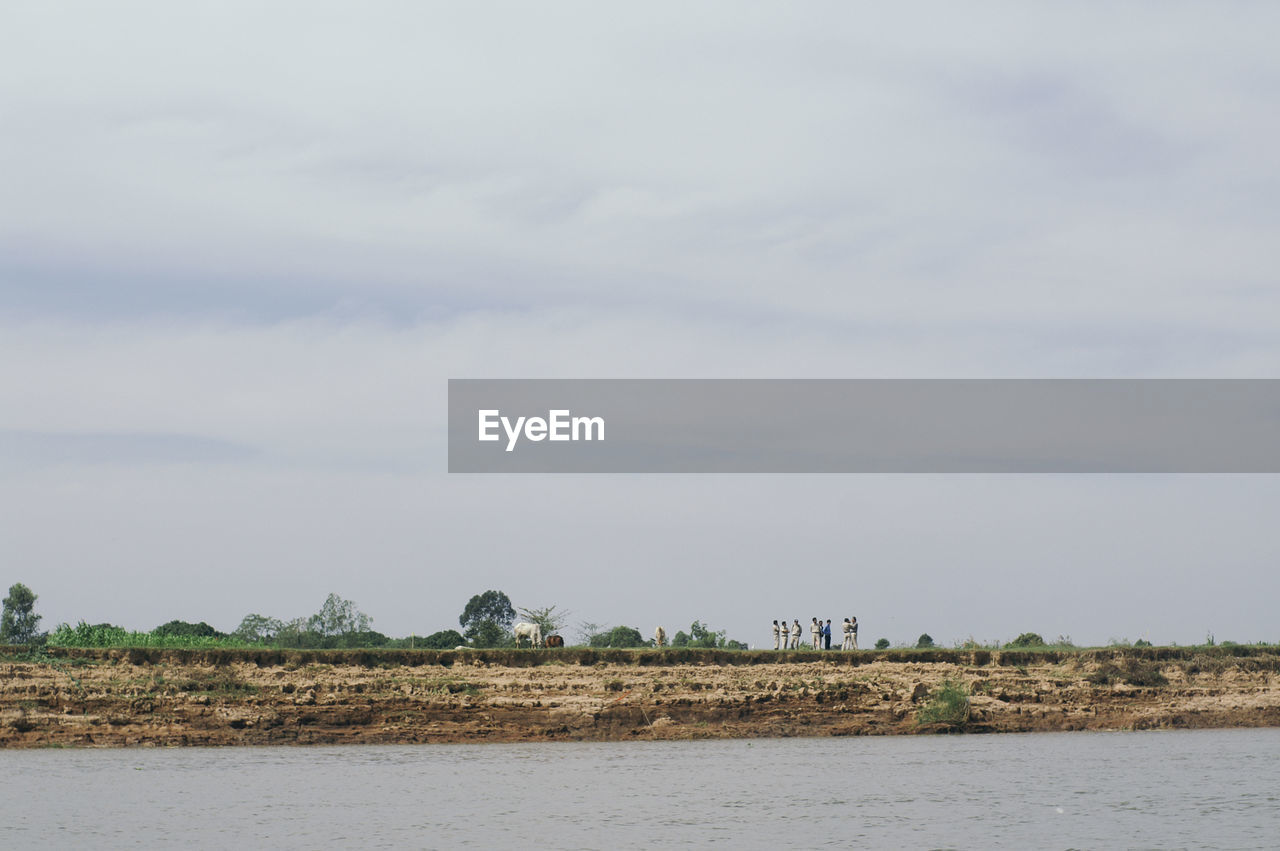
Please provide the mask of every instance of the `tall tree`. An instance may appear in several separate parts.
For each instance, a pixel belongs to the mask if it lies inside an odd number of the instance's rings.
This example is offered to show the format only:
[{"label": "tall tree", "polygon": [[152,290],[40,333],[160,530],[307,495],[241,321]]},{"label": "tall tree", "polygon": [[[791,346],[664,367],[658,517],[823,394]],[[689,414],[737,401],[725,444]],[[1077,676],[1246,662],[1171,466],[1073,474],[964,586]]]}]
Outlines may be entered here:
[{"label": "tall tree", "polygon": [[3,601],[3,610],[0,616],[0,642],[15,644],[26,644],[36,638],[38,625],[42,616],[34,614],[34,604],[38,596],[22,583],[16,583],[10,587],[8,595]]},{"label": "tall tree", "polygon": [[543,636],[559,633],[567,624],[571,612],[556,612],[556,606],[529,609],[523,608],[518,609],[519,616],[524,620],[538,625]]},{"label": "tall tree", "polygon": [[340,597],[334,593],[330,593],[320,611],[308,620],[307,625],[309,629],[323,636],[336,636],[368,631],[372,623],[372,618],[357,609],[354,602]]},{"label": "tall tree", "polygon": [[464,634],[474,647],[490,647],[501,643],[509,631],[515,616],[515,612],[508,596],[501,591],[489,590],[470,599],[458,621],[464,629]]},{"label": "tall tree", "polygon": [[284,623],[280,620],[254,613],[245,616],[232,635],[240,640],[252,643],[262,643],[272,640],[284,627]]}]

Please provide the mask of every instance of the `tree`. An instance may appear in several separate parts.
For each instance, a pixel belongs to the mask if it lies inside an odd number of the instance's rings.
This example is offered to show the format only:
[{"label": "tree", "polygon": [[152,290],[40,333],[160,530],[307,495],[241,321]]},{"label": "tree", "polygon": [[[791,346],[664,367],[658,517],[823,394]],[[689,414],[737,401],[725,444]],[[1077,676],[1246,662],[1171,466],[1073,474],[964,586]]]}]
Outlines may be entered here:
[{"label": "tree", "polygon": [[919,638],[916,645],[917,648],[922,649],[933,648],[935,645],[934,641],[930,635],[924,632]]},{"label": "tree", "polygon": [[593,622],[581,622],[578,627],[579,644],[585,645],[589,645],[593,637],[608,630],[606,625]]},{"label": "tree", "polygon": [[0,616],[0,642],[14,644],[23,644],[32,643],[37,637],[37,628],[42,616],[34,614],[34,603],[38,598],[28,587],[21,583],[16,583],[10,587],[8,595],[3,601],[3,610]]},{"label": "tree", "polygon": [[284,628],[284,623],[277,619],[251,613],[245,616],[240,624],[232,634],[234,638],[250,643],[265,643],[274,639]]},{"label": "tree", "polygon": [[884,650],[890,648],[890,641],[886,638],[879,638],[875,643],[875,649],[880,650]]},{"label": "tree", "polygon": [[464,627],[464,635],[474,647],[492,647],[502,645],[515,617],[515,612],[507,595],[501,591],[489,590],[481,594],[473,596],[464,609],[459,619],[460,626]]},{"label": "tree", "polygon": [[699,621],[694,621],[688,633],[677,631],[671,642],[672,648],[679,647],[733,649],[747,649],[748,645],[743,642],[727,639],[725,630],[714,631]]},{"label": "tree", "polygon": [[437,632],[423,638],[419,641],[419,646],[428,649],[452,649],[465,643],[465,637],[457,631],[452,629]]},{"label": "tree", "polygon": [[321,636],[317,633],[310,631],[308,625],[308,619],[299,617],[281,625],[274,637],[274,643],[282,647],[300,648],[305,647],[313,647],[317,645]]},{"label": "tree", "polygon": [[1041,635],[1033,632],[1024,632],[1012,641],[1007,644],[1006,647],[1037,647],[1045,645],[1045,641]]},{"label": "tree", "polygon": [[714,648],[725,646],[725,631],[714,632],[699,621],[694,621],[691,627],[688,647]]},{"label": "tree", "polygon": [[156,628],[152,631],[154,635],[163,637],[174,636],[217,637],[224,637],[224,634],[220,632],[205,622],[193,623],[177,620],[173,620]]},{"label": "tree", "polygon": [[337,594],[330,593],[320,611],[307,620],[307,629],[323,636],[341,636],[349,634],[369,631],[372,623],[372,618],[357,609],[354,602],[340,598]]},{"label": "tree", "polygon": [[522,620],[538,625],[543,636],[559,633],[567,624],[571,612],[555,612],[556,606],[528,609],[521,608],[517,611]]},{"label": "tree", "polygon": [[512,644],[512,637],[511,633],[492,620],[479,620],[466,630],[465,637],[472,646],[478,648],[490,648],[506,646]]},{"label": "tree", "polygon": [[630,648],[648,646],[638,629],[626,626],[618,626],[605,633],[598,633],[592,636],[588,644],[592,647],[619,648]]}]

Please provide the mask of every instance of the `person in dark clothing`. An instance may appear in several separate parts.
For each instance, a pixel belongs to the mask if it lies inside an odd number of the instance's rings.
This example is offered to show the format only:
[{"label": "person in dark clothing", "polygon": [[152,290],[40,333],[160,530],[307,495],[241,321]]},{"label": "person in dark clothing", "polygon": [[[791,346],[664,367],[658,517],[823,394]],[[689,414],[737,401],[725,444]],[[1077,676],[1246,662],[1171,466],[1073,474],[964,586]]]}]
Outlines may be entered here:
[{"label": "person in dark clothing", "polygon": [[831,620],[827,619],[823,628],[824,650],[830,650],[831,644]]}]

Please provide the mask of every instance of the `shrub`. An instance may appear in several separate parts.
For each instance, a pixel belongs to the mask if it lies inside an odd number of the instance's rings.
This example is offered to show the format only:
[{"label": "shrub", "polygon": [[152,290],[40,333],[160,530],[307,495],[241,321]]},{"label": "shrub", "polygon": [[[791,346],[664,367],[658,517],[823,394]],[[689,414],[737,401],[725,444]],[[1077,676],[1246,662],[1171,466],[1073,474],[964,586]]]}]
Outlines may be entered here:
[{"label": "shrub", "polygon": [[153,634],[159,637],[181,636],[210,637],[223,637],[223,634],[205,622],[193,623],[177,620],[173,620],[153,629]]},{"label": "shrub", "polygon": [[1153,645],[1150,641],[1143,639],[1139,639],[1133,643],[1134,648],[1143,647],[1150,647]]},{"label": "shrub", "polygon": [[875,643],[875,649],[880,650],[884,650],[890,648],[890,641],[886,638],[879,638]]},{"label": "shrub", "polygon": [[416,645],[428,649],[435,649],[448,650],[464,644],[465,640],[462,634],[452,629],[447,629],[432,634],[421,639]]},{"label": "shrub", "polygon": [[638,629],[626,626],[618,626],[605,633],[599,633],[591,637],[588,643],[590,647],[601,648],[631,648],[648,646]]},{"label": "shrub", "polygon": [[915,646],[920,649],[926,649],[935,647],[934,641],[930,635],[924,632],[919,638]]},{"label": "shrub", "polygon": [[917,724],[922,725],[934,724],[950,728],[959,728],[968,722],[970,711],[968,690],[964,683],[954,679],[946,679],[936,688],[930,692],[927,702],[921,707],[917,714]]},{"label": "shrub", "polygon": [[1120,682],[1139,687],[1156,687],[1165,685],[1169,682],[1156,663],[1129,658],[1121,666],[1111,662],[1103,663],[1099,669],[1087,677],[1088,682],[1097,685],[1106,685],[1116,682]]},{"label": "shrub", "polygon": [[1033,632],[1025,632],[1004,646],[1009,647],[1018,647],[1020,648],[1045,646],[1045,641],[1041,635]]}]

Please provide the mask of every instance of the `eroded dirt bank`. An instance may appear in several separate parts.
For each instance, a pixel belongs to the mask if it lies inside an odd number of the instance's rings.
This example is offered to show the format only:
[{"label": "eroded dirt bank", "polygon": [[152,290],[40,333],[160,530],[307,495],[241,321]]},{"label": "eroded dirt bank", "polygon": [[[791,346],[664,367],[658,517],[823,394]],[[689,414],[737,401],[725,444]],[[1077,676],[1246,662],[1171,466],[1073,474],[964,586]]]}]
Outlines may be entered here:
[{"label": "eroded dirt bank", "polygon": [[[51,649],[47,656],[31,656],[10,647],[0,658],[0,747],[693,739],[739,737],[830,736],[934,732],[945,729],[985,732],[1280,726],[1280,655],[1275,648],[1136,649],[1051,653],[988,651],[797,653],[694,651],[226,651]],[[961,682],[970,694],[967,719],[955,727],[919,726],[918,713],[944,678]]]}]

